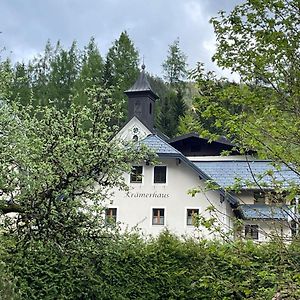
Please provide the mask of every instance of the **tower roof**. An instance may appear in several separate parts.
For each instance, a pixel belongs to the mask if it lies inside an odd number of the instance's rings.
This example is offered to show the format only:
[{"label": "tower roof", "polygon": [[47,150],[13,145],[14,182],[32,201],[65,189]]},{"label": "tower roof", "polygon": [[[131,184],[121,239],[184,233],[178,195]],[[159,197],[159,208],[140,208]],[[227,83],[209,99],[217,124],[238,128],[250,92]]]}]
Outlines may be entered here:
[{"label": "tower roof", "polygon": [[131,95],[134,93],[139,93],[141,92],[146,93],[144,92],[148,93],[155,99],[159,98],[152,89],[150,84],[145,73],[145,66],[143,63],[142,68],[142,70],[137,80],[132,87],[125,91],[125,93],[128,97],[131,93]]}]

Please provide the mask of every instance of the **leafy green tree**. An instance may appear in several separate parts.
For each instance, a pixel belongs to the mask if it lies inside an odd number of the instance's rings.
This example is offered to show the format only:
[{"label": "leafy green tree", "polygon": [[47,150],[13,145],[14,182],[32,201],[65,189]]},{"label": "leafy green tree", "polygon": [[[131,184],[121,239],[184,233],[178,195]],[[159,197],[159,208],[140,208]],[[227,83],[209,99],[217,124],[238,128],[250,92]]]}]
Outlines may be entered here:
[{"label": "leafy green tree", "polygon": [[[299,132],[299,83],[300,75],[299,34],[300,18],[298,0],[249,1],[233,9],[227,16],[223,11],[219,17],[212,19],[217,38],[217,51],[214,58],[221,67],[228,68],[241,75],[242,83],[238,85],[229,85],[222,89],[214,88],[221,83],[217,80],[212,81],[213,88],[205,95],[199,97],[197,102],[201,108],[201,116],[215,116],[214,126],[225,131],[229,137],[246,148],[256,149],[261,156],[284,162],[291,168],[299,174],[300,161],[299,150],[300,139]],[[203,85],[204,76],[201,71],[197,81]],[[227,104],[230,103],[230,110]]]},{"label": "leafy green tree", "polygon": [[176,98],[176,94],[174,91],[170,91],[165,97],[165,98],[161,99],[160,112],[158,116],[157,123],[158,128],[165,134],[169,137],[173,137],[175,135],[176,131],[176,120],[174,116],[173,104],[175,101],[177,97]]},{"label": "leafy green tree", "polygon": [[[284,165],[300,177],[300,164],[299,105],[300,101],[299,94],[299,67],[300,62],[299,49],[299,34],[300,18],[298,1],[253,1],[249,0],[233,9],[229,14],[221,13],[218,18],[211,19],[217,36],[217,51],[214,57],[219,66],[230,69],[240,75],[242,83],[236,84],[208,75],[200,66],[196,79],[199,85],[200,94],[195,101],[194,105],[200,118],[211,120],[210,126],[214,132],[222,132],[240,148],[246,150],[256,150],[259,158],[272,159],[278,170]],[[287,193],[285,201],[292,202],[300,193],[298,181],[292,181],[286,177],[279,180],[274,177],[272,183],[277,194]],[[299,233],[299,217],[291,216]],[[269,171],[269,176],[273,177],[274,172]]]},{"label": "leafy green tree", "polygon": [[82,235],[91,236],[97,233],[103,224],[100,214],[103,204],[103,200],[108,198],[113,188],[124,188],[122,174],[130,169],[129,164],[133,161],[139,161],[145,154],[142,148],[138,151],[130,146],[124,147],[112,139],[117,131],[117,126],[110,126],[110,120],[115,113],[115,105],[109,94],[100,89],[87,89],[92,107],[78,107],[73,104],[67,112],[60,111],[53,107],[23,107],[16,105],[3,105],[0,110],[0,173],[1,209],[2,213],[17,212],[19,216],[15,219],[7,218],[7,224],[13,223],[10,229],[22,240],[36,239],[41,240],[52,240],[58,243],[64,243],[68,241],[74,241]]},{"label": "leafy green tree", "polygon": [[12,88],[11,88],[13,80],[13,71],[10,60],[6,59],[8,60],[2,61],[0,61],[0,100],[9,100],[12,93]]},{"label": "leafy green tree", "polygon": [[[184,116],[187,108],[184,97],[185,93],[186,82],[184,80],[186,79],[187,71],[186,55],[182,51],[179,46],[179,39],[177,39],[169,46],[168,55],[166,59],[162,65],[163,69],[164,77],[169,85],[171,90],[167,95],[169,103],[171,107],[170,112],[171,116],[166,115],[165,117],[163,114],[165,112],[161,112],[160,123],[163,124],[162,128],[165,128],[165,134],[167,130],[169,137],[174,136],[178,130],[179,119]],[[173,121],[169,123],[168,127],[164,127],[169,119]],[[163,121],[164,117],[167,120]],[[162,103],[164,100],[162,98]]]},{"label": "leafy green tree", "polygon": [[193,112],[188,112],[183,116],[179,118],[179,122],[178,129],[177,133],[180,135],[187,134],[193,132],[203,132],[203,130],[201,122],[197,118]]}]

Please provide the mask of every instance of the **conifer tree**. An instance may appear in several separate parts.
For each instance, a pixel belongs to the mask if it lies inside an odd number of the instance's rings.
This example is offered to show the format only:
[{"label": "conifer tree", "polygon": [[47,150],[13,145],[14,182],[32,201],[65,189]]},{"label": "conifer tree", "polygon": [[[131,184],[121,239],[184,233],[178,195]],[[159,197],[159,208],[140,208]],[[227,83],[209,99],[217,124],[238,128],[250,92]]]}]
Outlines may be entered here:
[{"label": "conifer tree", "polygon": [[139,55],[137,50],[135,47],[133,42],[126,31],[123,31],[120,36],[119,39],[115,40],[112,46],[108,51],[106,58],[104,70],[104,83],[107,88],[114,87],[113,98],[118,103],[123,102],[122,111],[124,115],[123,120],[125,120],[127,113],[126,97],[123,92],[128,89],[134,83],[138,76],[139,71],[138,67],[139,59]]},{"label": "conifer tree", "polygon": [[92,37],[89,42],[87,46],[85,47],[82,59],[80,73],[74,84],[74,88],[73,92],[74,98],[75,103],[79,105],[91,105],[88,102],[88,97],[85,92],[86,88],[91,88],[103,86],[104,63],[94,38]]}]

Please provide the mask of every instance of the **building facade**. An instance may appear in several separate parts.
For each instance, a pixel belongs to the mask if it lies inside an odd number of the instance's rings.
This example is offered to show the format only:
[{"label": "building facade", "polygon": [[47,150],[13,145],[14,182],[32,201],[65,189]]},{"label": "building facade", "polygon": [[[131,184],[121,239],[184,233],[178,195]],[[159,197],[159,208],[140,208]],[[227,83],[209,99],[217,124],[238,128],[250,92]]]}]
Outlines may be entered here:
[{"label": "building facade", "polygon": [[[293,207],[284,202],[284,197],[275,203],[272,199],[273,191],[271,184],[272,179],[267,175],[267,171],[273,168],[270,161],[256,159],[254,151],[245,157],[232,150],[234,145],[224,138],[211,143],[207,140],[193,133],[170,139],[154,128],[154,108],[157,97],[148,82],[144,66],[134,86],[124,93],[128,96],[129,120],[120,131],[116,138],[122,140],[132,141],[144,144],[157,154],[157,164],[153,165],[149,162],[140,162],[132,166],[131,174],[124,174],[124,179],[128,186],[128,191],[122,191],[116,190],[106,209],[106,218],[118,223],[123,230],[131,230],[135,229],[146,235],[157,235],[163,230],[167,229],[180,236],[192,236],[210,238],[218,238],[224,235],[231,238],[244,237],[259,241],[265,241],[276,234],[289,240],[293,232],[291,225],[291,217],[294,212]],[[293,181],[299,181],[295,173],[285,168],[279,171],[274,169],[274,176]],[[222,156],[222,151],[233,151],[231,156]],[[239,192],[234,192],[233,185],[240,184]]]}]

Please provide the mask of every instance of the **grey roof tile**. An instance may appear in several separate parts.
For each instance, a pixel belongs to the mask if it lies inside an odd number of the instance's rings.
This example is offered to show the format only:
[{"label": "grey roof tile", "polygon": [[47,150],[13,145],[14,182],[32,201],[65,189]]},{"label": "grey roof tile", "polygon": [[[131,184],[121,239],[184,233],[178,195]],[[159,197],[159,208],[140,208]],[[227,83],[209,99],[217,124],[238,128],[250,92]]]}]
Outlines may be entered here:
[{"label": "grey roof tile", "polygon": [[[270,161],[203,161],[199,162],[194,162],[195,165],[209,176],[219,185],[224,188],[232,186],[239,182],[242,188],[248,189],[259,188],[258,184],[266,188],[270,188],[274,187],[274,180],[279,183],[281,182],[286,187],[293,183],[298,184],[300,183],[300,179],[298,175],[286,166],[282,165],[280,170],[278,170],[272,165]],[[273,172],[272,176],[268,175],[268,170]]]},{"label": "grey roof tile", "polygon": [[143,144],[147,146],[158,154],[180,155],[182,155],[181,152],[180,152],[166,142],[155,134],[151,134],[141,141]]},{"label": "grey roof tile", "polygon": [[244,219],[288,219],[289,215],[292,213],[289,207],[285,205],[281,206],[270,205],[260,204],[255,204],[249,205],[245,204],[239,206],[239,209]]}]

